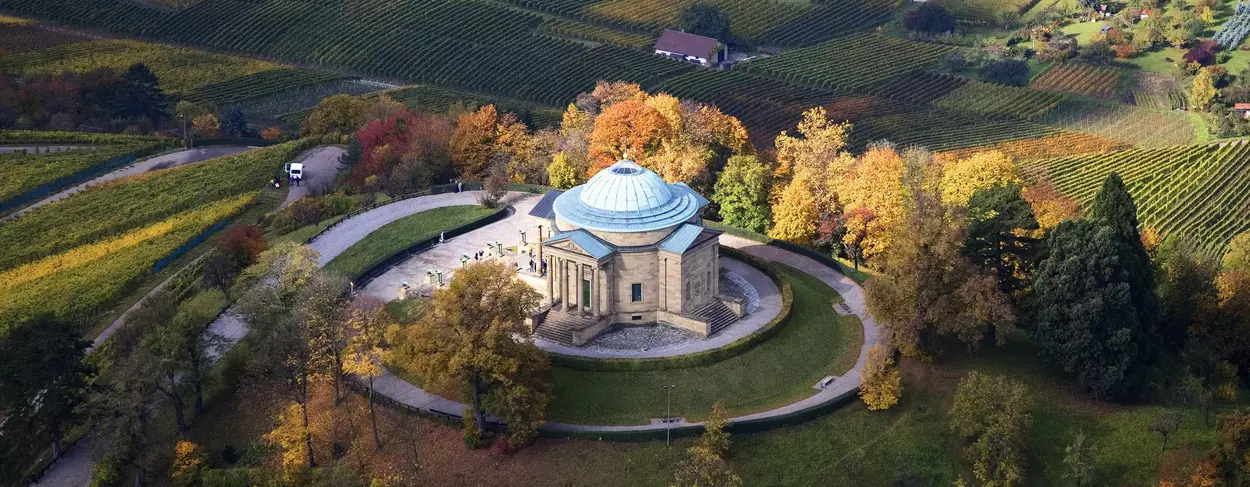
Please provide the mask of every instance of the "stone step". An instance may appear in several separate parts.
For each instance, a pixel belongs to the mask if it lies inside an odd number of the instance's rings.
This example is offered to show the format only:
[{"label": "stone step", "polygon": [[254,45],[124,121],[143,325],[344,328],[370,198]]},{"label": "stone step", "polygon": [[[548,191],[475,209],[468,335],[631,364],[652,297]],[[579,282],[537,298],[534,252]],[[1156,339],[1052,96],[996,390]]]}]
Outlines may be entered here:
[{"label": "stone step", "polygon": [[710,334],[714,334],[722,330],[734,322],[738,320],[738,316],[718,300],[704,306],[695,312],[696,315],[706,320],[710,326]]}]

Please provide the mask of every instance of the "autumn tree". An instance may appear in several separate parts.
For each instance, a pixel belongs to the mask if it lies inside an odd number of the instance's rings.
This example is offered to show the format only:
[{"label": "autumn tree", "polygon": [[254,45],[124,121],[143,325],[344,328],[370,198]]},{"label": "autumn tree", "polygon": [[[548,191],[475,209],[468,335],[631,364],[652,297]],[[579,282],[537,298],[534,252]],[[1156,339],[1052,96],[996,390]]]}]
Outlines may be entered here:
[{"label": "autumn tree", "polygon": [[1200,111],[1206,111],[1210,106],[1212,102],[1219,93],[1214,86],[1214,80],[1210,69],[1203,68],[1199,70],[1193,79],[1189,95],[1189,106]]},{"label": "autumn tree", "polygon": [[1041,242],[1029,235],[1040,227],[1033,215],[1032,206],[1022,197],[1020,186],[1016,183],[1008,183],[977,189],[966,202],[967,208],[967,235],[960,250],[961,254],[983,269],[993,273],[1002,292],[1012,295],[1021,291],[1027,287],[1040,256]]},{"label": "autumn tree", "polygon": [[867,308],[881,325],[888,343],[902,351],[904,356],[926,358],[936,352],[936,338],[941,335],[954,335],[975,350],[987,329],[997,343],[1003,343],[1006,334],[1014,325],[1015,318],[1008,297],[999,290],[993,276],[979,270],[958,253],[965,236],[963,230],[954,224],[929,171],[927,153],[909,153],[906,180],[909,188],[904,203],[905,209],[901,218],[887,230],[893,243],[883,254],[879,263],[880,273],[866,283],[864,291]]},{"label": "autumn tree", "polygon": [[552,162],[547,166],[548,184],[553,187],[560,189],[569,189],[580,183],[580,179],[576,170],[569,162],[569,158],[564,152],[555,154],[552,158]]},{"label": "autumn tree", "polygon": [[337,139],[343,135],[350,134],[358,129],[365,121],[365,112],[367,108],[367,103],[355,96],[343,94],[323,98],[310,113],[301,126],[301,135],[305,137],[315,137],[330,136]]},{"label": "autumn tree", "polygon": [[238,273],[249,266],[255,263],[257,256],[269,247],[262,231],[257,226],[244,224],[231,227],[214,245],[216,252],[209,257],[204,275],[207,283],[222,290],[229,301],[229,289]]},{"label": "autumn tree", "polygon": [[1226,249],[1222,262],[1223,270],[1230,271],[1250,272],[1250,232],[1244,232],[1231,239]]},{"label": "autumn tree", "polygon": [[727,423],[727,413],[721,400],[714,404],[710,414],[704,423],[704,433],[696,444],[688,449],[685,458],[679,463],[674,472],[674,480],[670,485],[676,487],[735,487],[743,485],[741,478],[731,470],[723,458],[728,451],[730,444],[729,434],[724,430]]},{"label": "autumn tree", "polygon": [[979,481],[986,485],[1002,485],[1024,484],[1028,433],[1031,421],[1029,393],[1023,383],[1003,376],[989,376],[973,371],[959,383],[950,414],[950,428],[965,441],[964,456],[972,464],[974,474]]},{"label": "autumn tree", "polygon": [[1052,183],[1044,178],[1022,190],[1022,195],[1031,205],[1036,219],[1041,229],[1048,231],[1064,221],[1076,218],[1082,214],[1079,204],[1065,195]]},{"label": "autumn tree", "polygon": [[768,233],[769,237],[805,245],[810,243],[817,229],[818,206],[815,200],[808,191],[807,179],[799,176],[785,185],[772,208],[773,218],[773,224]]},{"label": "autumn tree", "polygon": [[[904,157],[890,145],[877,144],[869,147],[867,151],[836,175],[838,192],[837,197],[847,218],[859,218],[848,223],[855,224],[844,237],[854,237],[846,240],[857,240],[856,246],[863,259],[870,259],[886,251],[892,243],[893,233],[889,230],[903,217],[905,200],[908,196],[903,182],[908,170]],[[919,175],[936,170],[928,160],[919,163],[914,172]]]},{"label": "autumn tree", "polygon": [[968,157],[947,163],[943,166],[941,183],[943,203],[949,206],[965,206],[974,193],[980,190],[1000,185],[1018,185],[1022,182],[1015,164],[1011,157],[999,151],[987,151],[976,153]]},{"label": "autumn tree", "polygon": [[435,291],[430,311],[426,313],[419,324],[411,327],[403,356],[412,357],[414,369],[432,381],[465,384],[469,390],[473,417],[470,425],[478,431],[485,431],[485,414],[500,416],[508,425],[509,443],[515,446],[530,441],[543,423],[551,393],[551,386],[544,377],[550,365],[547,355],[529,340],[531,333],[523,320],[537,307],[540,295],[531,287],[517,278],[512,266],[490,261],[470,263],[458,270],[448,286]]},{"label": "autumn tree", "polygon": [[726,224],[762,233],[766,232],[771,223],[771,210],[768,204],[768,199],[770,188],[770,170],[754,156],[736,156],[731,157],[717,180],[711,200],[719,205],[719,212]]},{"label": "autumn tree", "polygon": [[384,353],[382,348],[386,327],[386,313],[380,302],[360,297],[353,303],[348,320],[349,338],[344,355],[344,369],[346,373],[367,378],[369,415],[376,449],[381,450],[382,446],[377,425],[377,419],[374,407],[374,378],[382,374]]},{"label": "autumn tree", "polygon": [[1250,479],[1250,412],[1242,410],[1234,410],[1218,416],[1216,427],[1216,437],[1215,442],[1211,447],[1210,455],[1219,473],[1219,477],[1228,485],[1245,485]]},{"label": "autumn tree", "polygon": [[[323,363],[313,340],[315,319],[311,314],[325,308],[326,292],[333,296],[342,291],[342,287],[334,288],[318,267],[318,253],[306,246],[283,242],[260,254],[256,263],[243,272],[236,286],[246,290],[238,305],[244,317],[265,344],[252,359],[252,374],[260,378],[278,379],[299,410],[308,466],[316,466],[308,430],[308,405],[311,382],[324,370]],[[309,298],[318,302],[304,304]]]},{"label": "autumn tree", "polygon": [[1219,297],[1216,282],[1218,270],[1215,265],[1197,254],[1187,242],[1179,238],[1167,238],[1155,253],[1155,262],[1160,272],[1156,290],[1160,305],[1159,332],[1164,344],[1175,354],[1186,348],[1189,337],[1206,338],[1218,328]]},{"label": "autumn tree", "polygon": [[86,400],[90,378],[95,370],[82,360],[90,342],[82,339],[82,331],[67,320],[45,315],[37,315],[11,324],[0,336],[0,383],[0,411],[4,411],[5,430],[17,432],[19,423],[47,438],[51,445],[53,459],[60,456],[65,426],[79,417],[81,404]]},{"label": "autumn tree", "polygon": [[[785,131],[775,138],[777,161],[774,176],[779,180],[803,179],[806,184],[805,188],[817,205],[826,206],[833,204],[840,188],[838,184],[854,159],[845,151],[851,126],[846,123],[836,123],[828,118],[828,114],[823,107],[815,107],[805,112],[794,136]],[[774,207],[774,214],[779,210]]]},{"label": "autumn tree", "polygon": [[200,447],[191,441],[179,440],[175,445],[175,451],[174,460],[169,474],[175,485],[181,487],[195,487],[200,485],[202,473],[205,467],[205,455]]},{"label": "autumn tree", "polygon": [[595,119],[593,131],[590,136],[589,155],[593,161],[588,176],[622,159],[629,158],[645,166],[648,155],[658,150],[665,138],[669,137],[672,130],[667,120],[658,109],[644,101],[630,99],[607,106]]},{"label": "autumn tree", "polygon": [[870,410],[884,410],[899,402],[901,391],[901,376],[890,353],[880,344],[876,344],[869,349],[867,361],[861,377],[860,396]]}]

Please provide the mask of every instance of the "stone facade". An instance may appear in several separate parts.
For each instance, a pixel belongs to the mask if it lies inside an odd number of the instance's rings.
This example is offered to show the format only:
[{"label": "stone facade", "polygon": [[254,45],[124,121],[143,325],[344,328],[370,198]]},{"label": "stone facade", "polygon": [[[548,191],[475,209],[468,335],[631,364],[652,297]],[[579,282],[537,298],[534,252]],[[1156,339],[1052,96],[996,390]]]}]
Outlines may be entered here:
[{"label": "stone facade", "polygon": [[540,256],[546,262],[547,302],[553,312],[570,313],[577,318],[562,321],[573,329],[574,343],[579,345],[613,324],[644,324],[661,323],[687,329],[705,336],[710,333],[710,325],[696,313],[718,299],[720,270],[718,240],[720,232],[704,227],[697,211],[708,202],[683,184],[664,183],[656,174],[626,160],[601,171],[585,185],[543,197],[551,202],[539,212],[551,223],[549,237],[542,240]]}]

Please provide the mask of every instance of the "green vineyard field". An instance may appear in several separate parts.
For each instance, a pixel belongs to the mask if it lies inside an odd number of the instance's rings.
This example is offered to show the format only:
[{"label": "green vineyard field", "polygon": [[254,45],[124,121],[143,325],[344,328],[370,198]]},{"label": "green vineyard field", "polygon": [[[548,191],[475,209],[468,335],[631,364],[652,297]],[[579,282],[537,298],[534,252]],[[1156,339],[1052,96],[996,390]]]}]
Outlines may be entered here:
[{"label": "green vineyard field", "polygon": [[[647,85],[694,68],[689,65],[630,48],[611,45],[589,45],[580,41],[552,37],[541,32],[542,16],[504,5],[481,2],[431,0],[269,0],[262,2],[239,0],[203,0],[184,10],[171,11],[140,8],[131,3],[108,0],[0,0],[0,8],[40,19],[212,49],[271,57],[294,63],[319,63],[342,68],[363,76],[383,76],[560,107],[601,80],[629,81]],[[178,92],[200,87],[176,83],[169,91]],[[229,78],[218,74],[215,81]]]},{"label": "green vineyard field", "polygon": [[70,71],[81,72],[99,68],[109,68],[122,73],[134,63],[144,63],[156,74],[163,89],[168,93],[181,94],[226,80],[280,68],[280,65],[264,61],[155,44],[126,40],[104,40],[67,44],[41,50],[0,57],[0,71],[22,75],[47,75]]},{"label": "green vineyard field", "polygon": [[883,81],[870,87],[860,90],[867,94],[888,98],[918,105],[927,104],[939,99],[966,84],[968,79],[947,74],[922,71],[916,71]]},{"label": "green vineyard field", "polygon": [[1160,147],[1188,144],[1195,142],[1195,124],[1186,112],[1164,111],[1140,108],[1117,104],[1097,103],[1073,98],[1036,121],[1064,129],[1085,132],[1103,136],[1141,147]]},{"label": "green vineyard field", "polygon": [[205,103],[214,106],[225,106],[300,89],[305,87],[323,84],[348,78],[323,71],[293,68],[283,68],[251,74],[200,87],[184,94],[183,98],[192,102]]},{"label": "green vineyard field", "polygon": [[491,104],[495,105],[498,111],[516,114],[532,128],[549,128],[558,127],[562,119],[563,109],[555,107],[513,102],[455,91],[437,87],[416,85],[378,92],[368,96],[386,95],[413,108],[432,113],[447,113],[449,109],[458,104],[471,109]]},{"label": "green vineyard field", "polygon": [[1104,178],[1111,172],[1117,172],[1128,186],[1137,206],[1141,223],[1157,230],[1164,236],[1173,235],[1190,240],[1199,251],[1212,258],[1221,257],[1229,240],[1238,233],[1250,230],[1250,145],[1245,140],[1221,144],[1176,146],[1150,149],[1136,149],[1047,160],[1024,164],[1023,169],[1028,176],[1046,176],[1062,191],[1082,204],[1091,202]]},{"label": "green vineyard field", "polygon": [[969,110],[978,112],[1011,116],[1026,119],[1033,119],[1041,116],[1056,108],[1067,99],[1067,95],[1044,91],[978,82],[974,81],[966,84],[934,102],[938,106],[955,109]]},{"label": "green vineyard field", "polygon": [[1062,92],[1105,99],[1110,99],[1114,97],[1124,76],[1123,72],[1117,68],[1105,67],[1096,67],[1073,63],[1065,63],[1053,67],[1031,81],[1030,87],[1036,89]]},{"label": "green vineyard field", "polygon": [[788,52],[772,57],[740,64],[735,68],[822,88],[851,91],[906,73],[923,68],[934,63],[954,49],[948,46],[924,43],[869,34],[864,34],[831,41],[811,47]]},{"label": "green vineyard field", "polygon": [[699,70],[665,81],[658,89],[683,99],[695,100],[715,105],[725,113],[736,117],[747,127],[753,143],[758,146],[770,146],[773,138],[783,130],[792,129],[801,117],[803,111],[813,106],[830,104],[839,96],[832,91],[802,86],[737,70],[722,72]]},{"label": "green vineyard field", "polygon": [[[832,0],[807,4],[769,0],[713,0],[709,2],[719,7],[732,18],[731,28],[734,36],[749,42],[779,46],[805,46],[874,27],[887,21],[891,10],[898,5],[897,0]],[[697,0],[503,0],[525,8],[621,30],[655,33],[674,26],[681,11]]]},{"label": "green vineyard field", "polygon": [[887,140],[900,146],[920,146],[935,151],[946,151],[994,144],[1007,141],[1035,138],[1058,134],[1060,130],[1027,121],[1006,119],[996,120],[974,115],[939,109],[920,112],[877,117],[855,122],[852,133],[853,149],[860,150],[869,143],[881,140]]}]

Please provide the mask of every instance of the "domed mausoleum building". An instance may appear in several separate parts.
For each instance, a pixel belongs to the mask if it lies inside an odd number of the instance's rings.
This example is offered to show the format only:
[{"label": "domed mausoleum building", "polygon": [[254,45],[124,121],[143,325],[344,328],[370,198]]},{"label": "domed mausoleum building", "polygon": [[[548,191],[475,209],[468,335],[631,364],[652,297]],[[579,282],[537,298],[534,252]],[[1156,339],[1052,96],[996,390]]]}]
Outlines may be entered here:
[{"label": "domed mausoleum building", "polygon": [[732,298],[719,296],[720,263],[718,237],[721,232],[704,227],[699,212],[710,202],[683,183],[667,183],[657,174],[629,160],[623,160],[595,174],[587,183],[562,192],[550,191],[534,208],[530,214],[551,221],[551,236],[541,242],[541,258],[547,264],[546,291],[550,311],[535,317],[535,332],[546,340],[581,346],[612,326],[661,324],[685,329],[705,337],[742,315]]}]

